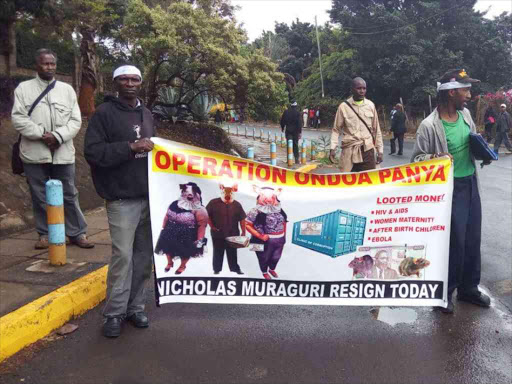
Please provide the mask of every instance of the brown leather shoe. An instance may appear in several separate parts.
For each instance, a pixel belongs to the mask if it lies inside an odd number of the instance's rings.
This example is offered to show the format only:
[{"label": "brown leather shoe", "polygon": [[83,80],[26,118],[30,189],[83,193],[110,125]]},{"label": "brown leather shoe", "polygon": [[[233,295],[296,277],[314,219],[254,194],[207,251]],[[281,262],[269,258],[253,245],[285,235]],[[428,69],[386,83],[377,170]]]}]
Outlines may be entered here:
[{"label": "brown leather shoe", "polygon": [[73,244],[74,244],[81,248],[92,248],[96,245],[94,243],[90,242],[87,238],[85,234],[82,234],[71,240]]},{"label": "brown leather shoe", "polygon": [[39,239],[35,244],[35,249],[47,249],[49,248],[49,244],[48,237],[43,235],[39,237]]}]

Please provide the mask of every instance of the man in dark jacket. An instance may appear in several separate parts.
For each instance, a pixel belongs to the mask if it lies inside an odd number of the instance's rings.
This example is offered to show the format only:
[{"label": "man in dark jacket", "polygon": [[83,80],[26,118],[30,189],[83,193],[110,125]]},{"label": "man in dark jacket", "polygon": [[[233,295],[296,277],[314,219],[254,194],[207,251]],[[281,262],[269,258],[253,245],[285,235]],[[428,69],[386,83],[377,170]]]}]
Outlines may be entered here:
[{"label": "man in dark jacket", "polygon": [[506,105],[501,103],[500,109],[500,113],[497,120],[496,133],[496,137],[494,145],[494,150],[497,155],[502,142],[503,142],[508,151],[512,153],[512,146],[509,140],[508,133],[509,130],[512,129],[512,118],[506,110]]},{"label": "man in dark jacket", "polygon": [[155,134],[152,115],[137,97],[143,80],[140,72],[135,66],[125,65],[115,69],[113,78],[119,97],[107,97],[104,103],[100,105],[91,119],[85,137],[84,155],[90,166],[93,180],[97,193],[105,199],[113,250],[107,277],[107,294],[104,311],[103,335],[107,337],[116,337],[120,335],[122,320],[127,319],[137,328],[146,328],[149,324],[145,309],[145,286],[151,275],[153,250],[148,195],[148,178],[147,161],[148,153],[154,148],[150,138]]},{"label": "man in dark jacket", "polygon": [[403,155],[403,149],[404,135],[406,131],[406,117],[403,110],[403,106],[398,103],[395,107],[395,112],[393,115],[391,125],[391,132],[393,133],[393,137],[390,141],[391,147],[390,155],[394,154],[396,150],[396,146],[395,142],[398,138],[398,151],[397,155]]},{"label": "man in dark jacket", "polygon": [[298,164],[300,163],[299,150],[299,146],[298,141],[301,137],[302,128],[301,121],[301,117],[300,113],[297,109],[297,103],[293,102],[289,108],[284,112],[281,118],[280,123],[282,131],[285,132],[286,140],[293,140],[293,151],[295,159],[295,163]]}]

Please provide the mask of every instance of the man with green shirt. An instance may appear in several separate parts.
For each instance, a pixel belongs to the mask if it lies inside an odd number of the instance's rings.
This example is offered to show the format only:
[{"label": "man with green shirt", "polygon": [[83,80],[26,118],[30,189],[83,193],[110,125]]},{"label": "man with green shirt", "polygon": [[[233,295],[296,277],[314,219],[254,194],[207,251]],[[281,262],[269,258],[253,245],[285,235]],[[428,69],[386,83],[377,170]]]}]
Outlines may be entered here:
[{"label": "man with green shirt", "polygon": [[442,312],[451,314],[454,310],[452,297],[456,288],[458,301],[464,301],[484,307],[490,307],[490,298],[478,289],[481,272],[481,202],[479,192],[478,170],[470,150],[469,141],[469,132],[476,132],[476,127],[469,111],[464,104],[471,99],[470,85],[480,81],[470,78],[462,68],[448,71],[438,83],[438,106],[420,125],[417,132],[416,141],[411,161],[421,161],[444,156],[448,156],[453,160],[454,174],[454,179],[449,256],[448,303],[447,308],[439,307]]}]

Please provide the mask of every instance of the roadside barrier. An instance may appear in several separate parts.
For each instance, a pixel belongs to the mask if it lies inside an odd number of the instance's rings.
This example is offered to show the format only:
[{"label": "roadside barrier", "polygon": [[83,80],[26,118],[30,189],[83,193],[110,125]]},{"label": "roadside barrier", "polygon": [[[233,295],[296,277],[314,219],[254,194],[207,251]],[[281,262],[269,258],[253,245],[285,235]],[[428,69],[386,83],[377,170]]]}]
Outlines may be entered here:
[{"label": "roadside barrier", "polygon": [[275,166],[276,164],[277,166],[277,152],[276,143],[274,142],[273,141],[270,145],[270,151],[271,165]]},{"label": "roadside barrier", "polygon": [[248,147],[247,152],[247,156],[249,160],[254,160],[254,148],[252,147]]},{"label": "roadside barrier", "polygon": [[62,182],[59,180],[51,179],[45,184],[46,198],[46,204],[48,228],[49,254],[49,260],[51,265],[57,266],[66,264],[66,243],[63,193]]},{"label": "roadside barrier", "polygon": [[289,167],[293,166],[294,161],[293,148],[293,142],[292,140],[288,140],[287,147],[288,145],[287,152],[287,163]]}]

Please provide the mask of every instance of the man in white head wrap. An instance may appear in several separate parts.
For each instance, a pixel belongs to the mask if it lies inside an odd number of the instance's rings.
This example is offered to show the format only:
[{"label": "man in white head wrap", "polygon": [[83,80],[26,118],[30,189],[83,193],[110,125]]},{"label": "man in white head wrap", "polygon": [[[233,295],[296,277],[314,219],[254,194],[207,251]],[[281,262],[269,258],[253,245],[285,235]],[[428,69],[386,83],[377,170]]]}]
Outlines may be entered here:
[{"label": "man in white head wrap", "polygon": [[141,88],[142,76],[139,69],[131,65],[123,65],[114,70],[113,81],[119,97],[107,96],[104,103],[99,106],[89,123],[85,138],[84,152],[91,169],[94,185],[99,195],[105,199],[113,250],[107,278],[107,295],[103,312],[104,319],[103,335],[107,337],[118,337],[121,332],[121,323],[126,319],[139,328],[146,328],[149,324],[145,310],[145,287],[151,274],[153,251],[149,211],[147,158],[154,145],[150,139],[155,133],[152,114],[138,97]]},{"label": "man in white head wrap", "polygon": [[455,69],[447,72],[438,83],[438,107],[419,125],[412,157],[412,162],[447,156],[452,159],[454,171],[454,184],[449,252],[448,294],[446,307],[438,307],[442,312],[450,314],[454,313],[453,294],[456,289],[458,301],[464,301],[484,307],[490,307],[490,298],[479,290],[481,270],[481,230],[482,212],[479,192],[478,171],[469,144],[470,132],[476,133],[476,127],[469,111],[464,105],[471,99],[471,85],[480,81],[469,77],[464,69]]}]

